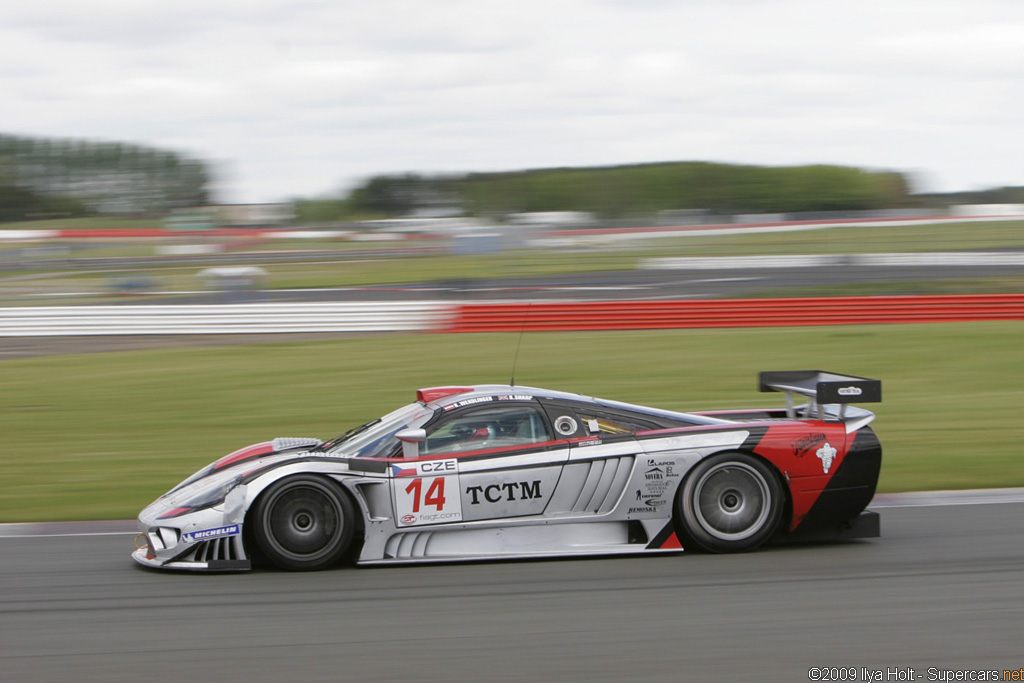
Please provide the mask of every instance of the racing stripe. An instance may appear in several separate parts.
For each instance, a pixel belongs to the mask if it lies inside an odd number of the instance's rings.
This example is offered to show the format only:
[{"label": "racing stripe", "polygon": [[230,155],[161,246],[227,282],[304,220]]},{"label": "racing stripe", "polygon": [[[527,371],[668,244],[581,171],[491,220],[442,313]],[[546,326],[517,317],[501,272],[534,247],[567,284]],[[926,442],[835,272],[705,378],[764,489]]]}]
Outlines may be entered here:
[{"label": "racing stripe", "polygon": [[235,451],[217,460],[212,466],[211,471],[217,471],[246,460],[255,458],[270,454],[275,452],[272,442],[261,442]]}]

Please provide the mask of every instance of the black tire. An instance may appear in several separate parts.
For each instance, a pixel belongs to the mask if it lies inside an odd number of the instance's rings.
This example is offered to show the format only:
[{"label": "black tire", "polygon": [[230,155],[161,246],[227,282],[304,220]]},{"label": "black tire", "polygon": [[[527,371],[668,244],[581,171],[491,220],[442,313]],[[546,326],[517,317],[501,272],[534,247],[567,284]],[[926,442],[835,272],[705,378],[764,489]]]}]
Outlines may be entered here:
[{"label": "black tire", "polygon": [[697,464],[688,476],[678,496],[677,506],[683,534],[691,543],[706,551],[719,553],[748,551],[760,546],[774,534],[783,516],[784,494],[779,478],[770,466],[758,458],[740,453],[722,453],[710,457]]},{"label": "black tire", "polygon": [[336,563],[346,552],[351,542],[356,524],[355,508],[350,499],[337,483],[324,477],[300,475],[278,481],[262,493],[255,504],[251,521],[254,527],[254,535],[261,551],[275,566],[292,571],[308,571],[326,568]]}]

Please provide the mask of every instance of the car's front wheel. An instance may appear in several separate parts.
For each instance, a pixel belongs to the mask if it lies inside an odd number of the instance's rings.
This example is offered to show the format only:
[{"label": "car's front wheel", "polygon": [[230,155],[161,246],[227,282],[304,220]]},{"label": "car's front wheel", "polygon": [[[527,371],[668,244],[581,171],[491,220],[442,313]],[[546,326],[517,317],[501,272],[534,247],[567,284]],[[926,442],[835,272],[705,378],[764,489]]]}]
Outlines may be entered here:
[{"label": "car's front wheel", "polygon": [[678,510],[683,534],[692,544],[711,552],[739,552],[753,549],[768,540],[779,526],[783,513],[784,494],[780,481],[770,466],[754,456],[741,453],[722,453],[703,460],[691,471],[679,493]]},{"label": "car's front wheel", "polygon": [[258,498],[250,521],[254,527],[254,535],[261,551],[274,565],[288,570],[305,571],[323,569],[335,563],[345,554],[352,539],[356,520],[354,506],[341,487],[332,480],[323,477],[302,475],[284,479],[273,484]]}]

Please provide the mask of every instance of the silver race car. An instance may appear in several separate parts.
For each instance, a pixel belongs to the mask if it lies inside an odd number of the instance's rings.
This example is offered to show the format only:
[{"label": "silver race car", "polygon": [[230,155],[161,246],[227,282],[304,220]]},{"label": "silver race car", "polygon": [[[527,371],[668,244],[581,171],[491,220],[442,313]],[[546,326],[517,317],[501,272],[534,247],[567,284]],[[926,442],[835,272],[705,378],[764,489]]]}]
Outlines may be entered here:
[{"label": "silver race car", "polygon": [[245,570],[261,559],[288,570],[320,570],[347,559],[361,565],[512,558],[676,552],[691,548],[714,552],[748,551],[772,539],[828,534],[849,537],[878,536],[878,515],[864,510],[874,493],[881,463],[881,445],[868,425],[875,414],[849,403],[881,401],[880,381],[819,371],[761,372],[759,389],[786,392],[786,407],[780,409],[683,413],[523,386],[438,387],[418,390],[416,401],[328,442],[310,438],[281,438],[239,449],[201,470],[141,511],[134,560],[147,567],[204,571]]}]

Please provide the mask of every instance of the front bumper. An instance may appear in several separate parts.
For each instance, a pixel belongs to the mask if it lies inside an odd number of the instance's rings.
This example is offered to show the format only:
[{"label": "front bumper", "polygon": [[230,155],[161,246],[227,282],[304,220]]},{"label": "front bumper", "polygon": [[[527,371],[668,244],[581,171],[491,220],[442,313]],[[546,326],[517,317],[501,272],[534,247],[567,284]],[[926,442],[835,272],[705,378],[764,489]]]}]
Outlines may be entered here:
[{"label": "front bumper", "polygon": [[176,518],[164,519],[148,519],[145,514],[139,518],[140,533],[136,540],[136,548],[131,558],[144,567],[198,571],[242,571],[251,569],[251,562],[246,553],[241,523],[225,523],[223,513],[210,509]]}]

